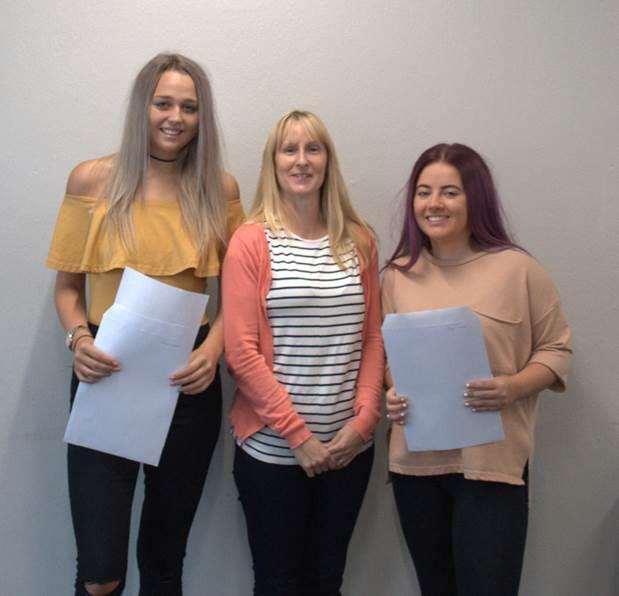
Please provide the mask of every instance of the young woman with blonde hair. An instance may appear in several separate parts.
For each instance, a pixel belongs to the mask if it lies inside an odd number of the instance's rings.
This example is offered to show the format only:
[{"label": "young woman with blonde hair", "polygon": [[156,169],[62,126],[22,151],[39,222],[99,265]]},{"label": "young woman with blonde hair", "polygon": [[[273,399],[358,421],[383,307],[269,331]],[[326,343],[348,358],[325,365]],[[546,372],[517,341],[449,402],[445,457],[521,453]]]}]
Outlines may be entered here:
[{"label": "young woman with blonde hair", "polygon": [[[124,267],[131,267],[160,281],[190,291],[205,292],[207,277],[218,276],[228,238],[243,218],[236,180],[222,169],[211,88],[205,72],[196,62],[177,54],[159,54],[144,66],[134,82],[119,153],[81,163],[71,172],[46,265],[57,270],[55,301],[59,318],[67,332],[66,344],[74,355],[71,401],[80,382],[93,383],[118,371],[122,363],[94,346],[93,339],[105,310],[113,303]],[[141,596],[182,594],[182,565],[187,539],[219,431],[221,412],[221,394],[217,364],[223,350],[222,317],[218,315],[210,329],[205,317],[188,364],[169,376],[181,392],[159,467],[144,465],[145,491],[138,542]],[[68,445],[69,493],[78,554],[75,595],[121,594],[125,580],[131,507],[139,463],[74,445]],[[86,305],[86,280],[90,297]]]},{"label": "young woman with blonde hair", "polygon": [[347,549],[369,479],[373,456],[372,432],[379,418],[383,362],[376,249],[372,232],[351,206],[330,136],[322,122],[310,112],[292,111],[280,119],[267,140],[250,222],[240,227],[231,240],[224,264],[223,281],[226,359],[237,384],[231,419],[237,445],[233,472],[245,514],[255,576],[254,595],[338,595],[341,586]]}]

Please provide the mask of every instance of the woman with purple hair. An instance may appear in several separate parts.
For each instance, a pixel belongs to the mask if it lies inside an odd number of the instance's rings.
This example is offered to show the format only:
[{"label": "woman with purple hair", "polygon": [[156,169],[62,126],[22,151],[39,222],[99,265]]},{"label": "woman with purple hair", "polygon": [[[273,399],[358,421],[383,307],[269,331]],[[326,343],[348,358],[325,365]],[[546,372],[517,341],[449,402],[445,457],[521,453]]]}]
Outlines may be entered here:
[{"label": "woman with purple hair", "polygon": [[467,306],[480,317],[492,378],[472,380],[462,388],[464,406],[475,412],[500,411],[505,437],[503,441],[459,449],[408,452],[403,427],[407,416],[414,416],[415,395],[397,395],[391,376],[387,371],[387,415],[391,422],[389,465],[400,522],[424,596],[510,596],[518,593],[526,535],[528,512],[527,464],[531,456],[538,395],[542,390],[564,391],[571,353],[569,332],[553,282],[539,264],[511,239],[504,224],[501,206],[487,165],[478,153],[463,144],[439,144],[425,151],[415,163],[408,183],[403,230],[397,248],[387,264],[382,291],[384,314]]}]

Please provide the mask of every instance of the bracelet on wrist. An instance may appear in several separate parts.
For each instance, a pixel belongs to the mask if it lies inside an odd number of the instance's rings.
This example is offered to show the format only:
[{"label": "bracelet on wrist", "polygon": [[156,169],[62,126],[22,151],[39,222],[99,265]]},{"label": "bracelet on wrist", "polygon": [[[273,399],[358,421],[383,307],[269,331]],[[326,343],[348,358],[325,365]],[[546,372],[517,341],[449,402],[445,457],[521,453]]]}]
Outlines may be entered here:
[{"label": "bracelet on wrist", "polygon": [[69,350],[73,351],[73,344],[80,330],[84,330],[86,333],[90,334],[90,330],[87,324],[78,324],[67,331],[65,338],[65,345]]},{"label": "bracelet on wrist", "polygon": [[93,339],[93,336],[89,333],[83,333],[74,338],[70,347],[71,351],[75,352],[77,346],[81,340],[85,338],[89,338]]}]

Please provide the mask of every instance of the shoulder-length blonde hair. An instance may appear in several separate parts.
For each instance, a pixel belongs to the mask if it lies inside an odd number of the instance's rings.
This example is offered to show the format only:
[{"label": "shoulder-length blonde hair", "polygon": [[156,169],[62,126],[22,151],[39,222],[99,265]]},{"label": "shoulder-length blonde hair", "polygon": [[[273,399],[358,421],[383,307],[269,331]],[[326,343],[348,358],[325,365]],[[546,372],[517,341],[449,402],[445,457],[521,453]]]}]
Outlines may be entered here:
[{"label": "shoulder-length blonde hair", "polygon": [[301,123],[311,138],[321,143],[327,151],[327,164],[324,182],[320,191],[320,213],[326,225],[333,257],[340,267],[344,268],[342,256],[350,249],[349,242],[353,242],[364,264],[370,260],[370,240],[373,235],[369,227],[355,211],[350,200],[340,169],[333,142],[323,122],[314,114],[307,111],[293,110],[284,115],[269,134],[263,153],[262,166],[254,200],[248,219],[259,222],[264,222],[275,233],[287,228],[286,212],[283,205],[276,173],[275,156],[282,143],[289,126],[293,123]]},{"label": "shoulder-length blonde hair", "polygon": [[152,99],[159,80],[165,71],[174,71],[189,75],[195,85],[198,107],[198,130],[196,135],[178,156],[179,190],[179,200],[184,223],[203,263],[211,245],[215,242],[219,251],[226,243],[226,210],[222,184],[222,172],[218,131],[210,82],[203,68],[192,60],[179,54],[159,54],[149,61],[137,75],[131,92],[120,149],[115,156],[106,194],[107,204],[107,219],[112,231],[118,234],[125,246],[133,246],[135,239],[131,211],[132,204],[139,198],[149,162],[149,118]]}]

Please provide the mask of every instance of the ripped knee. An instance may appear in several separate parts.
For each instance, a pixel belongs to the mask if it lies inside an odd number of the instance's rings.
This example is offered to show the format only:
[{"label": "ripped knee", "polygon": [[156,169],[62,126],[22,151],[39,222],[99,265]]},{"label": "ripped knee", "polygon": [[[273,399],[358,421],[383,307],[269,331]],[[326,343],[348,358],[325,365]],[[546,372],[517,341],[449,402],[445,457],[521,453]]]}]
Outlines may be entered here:
[{"label": "ripped knee", "polygon": [[121,593],[117,590],[121,585],[121,581],[119,580],[103,583],[95,583],[85,582],[84,585],[86,592],[89,596],[112,596]]}]

